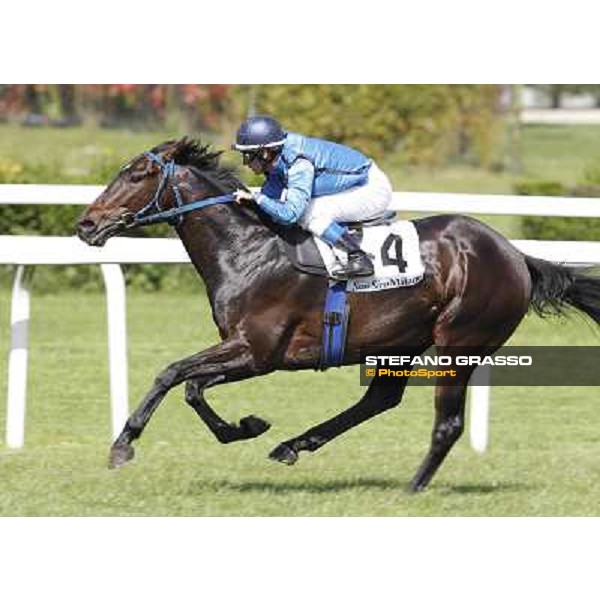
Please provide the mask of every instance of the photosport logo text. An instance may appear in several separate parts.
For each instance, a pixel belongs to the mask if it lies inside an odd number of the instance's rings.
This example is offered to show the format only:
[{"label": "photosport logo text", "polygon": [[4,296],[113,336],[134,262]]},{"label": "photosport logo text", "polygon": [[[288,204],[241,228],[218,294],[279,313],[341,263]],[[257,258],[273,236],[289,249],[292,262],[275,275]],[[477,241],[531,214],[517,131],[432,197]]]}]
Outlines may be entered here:
[{"label": "photosport logo text", "polygon": [[544,386],[600,386],[600,373],[596,366],[600,358],[600,347],[507,347],[497,350],[481,348],[461,347],[444,349],[444,355],[437,356],[431,349],[424,354],[418,354],[417,350],[409,348],[394,350],[370,350],[361,354],[360,375],[360,385],[369,385],[375,377],[381,378],[408,379],[411,385],[422,385],[451,384],[461,372],[471,371],[469,385]]}]

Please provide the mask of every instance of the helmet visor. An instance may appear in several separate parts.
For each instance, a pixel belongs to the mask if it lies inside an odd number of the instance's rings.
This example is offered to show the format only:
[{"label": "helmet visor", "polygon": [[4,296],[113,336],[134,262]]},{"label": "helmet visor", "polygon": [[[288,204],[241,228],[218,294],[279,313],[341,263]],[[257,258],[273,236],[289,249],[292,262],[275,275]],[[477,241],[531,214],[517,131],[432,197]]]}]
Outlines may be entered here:
[{"label": "helmet visor", "polygon": [[238,143],[232,144],[231,148],[238,151],[243,153],[248,152],[259,150],[265,148],[274,148],[283,146],[286,140],[280,140],[278,141],[262,144],[249,144],[247,145]]}]

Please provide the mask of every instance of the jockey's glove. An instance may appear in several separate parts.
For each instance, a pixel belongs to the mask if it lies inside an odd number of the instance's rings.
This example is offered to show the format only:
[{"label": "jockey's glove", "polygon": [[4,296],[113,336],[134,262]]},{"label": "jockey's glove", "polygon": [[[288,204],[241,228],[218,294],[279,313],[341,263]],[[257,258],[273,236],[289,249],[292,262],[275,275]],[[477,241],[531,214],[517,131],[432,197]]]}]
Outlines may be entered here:
[{"label": "jockey's glove", "polygon": [[244,201],[254,201],[255,197],[253,193],[247,190],[242,189],[238,189],[233,193],[234,199],[237,203],[241,203]]}]

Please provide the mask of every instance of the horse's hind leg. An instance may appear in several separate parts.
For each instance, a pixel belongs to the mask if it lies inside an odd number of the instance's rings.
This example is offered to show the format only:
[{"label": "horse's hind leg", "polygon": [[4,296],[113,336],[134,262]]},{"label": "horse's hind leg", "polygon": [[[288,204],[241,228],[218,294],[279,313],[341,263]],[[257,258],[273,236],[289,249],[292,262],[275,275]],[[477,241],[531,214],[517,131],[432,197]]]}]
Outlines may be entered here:
[{"label": "horse's hind leg", "polygon": [[410,490],[414,492],[423,490],[428,484],[440,466],[452,447],[461,436],[464,428],[464,422],[465,402],[467,383],[474,368],[470,367],[465,370],[457,372],[456,383],[452,385],[437,384],[435,395],[435,420],[433,429],[430,449],[424,460],[410,484]]},{"label": "horse's hind leg", "polygon": [[299,436],[281,443],[269,454],[269,458],[291,465],[296,462],[300,451],[315,451],[339,435],[374,416],[399,404],[401,400],[407,380],[403,378],[399,380],[375,377],[364,395],[359,402],[332,418],[308,430]]},{"label": "horse's hind leg", "polygon": [[[412,492],[422,491],[428,484],[453,446],[463,433],[466,393],[467,385],[476,365],[452,366],[457,375],[451,378],[447,377],[436,386],[435,397],[435,418],[430,449],[419,469],[409,485]],[[467,327],[441,325],[434,334],[439,356],[451,356],[464,355],[481,357],[491,355],[506,341],[521,319],[524,313],[516,311],[508,311],[499,316],[489,311],[482,313],[479,318],[465,319],[463,323],[469,323]]]}]

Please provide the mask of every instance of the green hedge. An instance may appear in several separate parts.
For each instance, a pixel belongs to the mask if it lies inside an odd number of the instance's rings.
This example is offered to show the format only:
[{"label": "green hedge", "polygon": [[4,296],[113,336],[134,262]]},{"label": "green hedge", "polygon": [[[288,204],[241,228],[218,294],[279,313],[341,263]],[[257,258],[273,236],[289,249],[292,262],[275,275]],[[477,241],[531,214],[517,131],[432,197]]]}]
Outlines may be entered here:
[{"label": "green hedge", "polygon": [[497,161],[502,146],[501,139],[503,125],[498,111],[500,86],[485,85],[264,85],[256,88],[256,111],[272,114],[282,121],[286,128],[348,144],[379,160],[391,152],[401,151],[406,162],[412,164],[440,165],[458,157],[486,167]]},{"label": "green hedge", "polygon": [[[527,216],[522,218],[522,231],[525,239],[589,241],[600,241],[600,218],[543,217]],[[583,184],[569,188],[557,181],[536,181],[520,182],[513,187],[516,194],[528,196],[556,196],[579,197],[598,197],[600,202],[600,186],[594,180],[593,176],[594,170],[586,171],[586,180]]]}]

